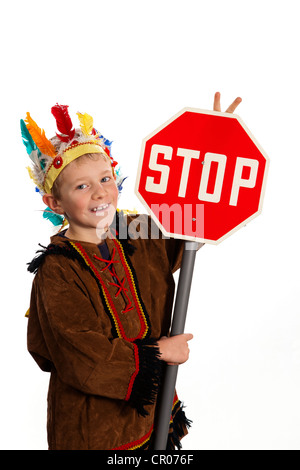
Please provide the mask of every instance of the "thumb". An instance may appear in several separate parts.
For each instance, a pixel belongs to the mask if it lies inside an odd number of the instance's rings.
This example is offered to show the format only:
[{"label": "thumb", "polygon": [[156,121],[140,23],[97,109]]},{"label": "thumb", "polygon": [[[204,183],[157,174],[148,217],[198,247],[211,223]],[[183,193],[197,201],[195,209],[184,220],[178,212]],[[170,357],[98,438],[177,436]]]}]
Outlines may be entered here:
[{"label": "thumb", "polygon": [[185,333],[184,335],[187,341],[191,341],[189,340],[193,339],[193,334],[189,333]]}]

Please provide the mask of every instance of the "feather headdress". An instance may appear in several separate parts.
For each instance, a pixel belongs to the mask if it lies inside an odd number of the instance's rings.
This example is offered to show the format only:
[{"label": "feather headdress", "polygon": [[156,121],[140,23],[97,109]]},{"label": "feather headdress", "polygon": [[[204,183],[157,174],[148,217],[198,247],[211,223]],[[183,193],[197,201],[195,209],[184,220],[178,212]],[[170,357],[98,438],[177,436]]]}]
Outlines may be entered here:
[{"label": "feather headdress", "polygon": [[[117,164],[112,157],[110,149],[111,142],[107,140],[94,129],[93,124],[93,118],[86,113],[77,113],[80,125],[80,129],[75,129],[68,111],[68,106],[57,104],[50,109],[56,121],[58,133],[50,141],[46,136],[44,130],[40,128],[27,112],[25,120],[20,121],[22,139],[32,163],[32,167],[28,167],[29,175],[33,180],[41,194],[47,193],[51,193],[54,182],[64,168],[75,159],[87,153],[99,153],[109,159],[120,191],[124,180],[121,176],[120,172],[113,170]],[[56,224],[58,219],[50,214],[51,210],[47,208],[44,214],[44,217],[51,220]]]}]

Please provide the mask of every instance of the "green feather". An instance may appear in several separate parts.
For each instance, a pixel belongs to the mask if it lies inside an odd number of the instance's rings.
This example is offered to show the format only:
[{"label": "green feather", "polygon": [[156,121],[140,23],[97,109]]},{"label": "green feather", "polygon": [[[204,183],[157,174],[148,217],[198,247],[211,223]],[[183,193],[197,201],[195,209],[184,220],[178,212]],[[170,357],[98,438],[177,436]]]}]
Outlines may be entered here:
[{"label": "green feather", "polygon": [[21,133],[24,145],[25,145],[28,154],[34,163],[35,161],[33,152],[35,152],[39,160],[40,165],[43,171],[45,168],[45,164],[44,159],[41,159],[41,153],[31,136],[31,135],[28,130],[24,121],[25,120],[20,120]]},{"label": "green feather", "polygon": [[63,224],[64,218],[62,215],[57,214],[54,212],[48,207],[44,210],[43,215],[43,217],[46,219],[50,220],[54,226],[58,226]]},{"label": "green feather", "polygon": [[20,120],[21,133],[24,145],[25,145],[28,155],[29,155],[34,151],[38,151],[39,155],[40,154],[39,150],[37,146],[33,140],[29,132],[23,119]]}]

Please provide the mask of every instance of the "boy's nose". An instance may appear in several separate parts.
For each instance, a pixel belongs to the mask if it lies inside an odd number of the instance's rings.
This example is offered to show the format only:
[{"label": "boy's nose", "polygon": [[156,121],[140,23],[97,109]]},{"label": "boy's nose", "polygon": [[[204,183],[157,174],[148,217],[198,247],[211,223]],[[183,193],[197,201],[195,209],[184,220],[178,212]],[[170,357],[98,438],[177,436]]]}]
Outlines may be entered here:
[{"label": "boy's nose", "polygon": [[103,185],[100,183],[99,185],[95,187],[93,194],[92,198],[97,199],[104,197],[106,195],[106,191]]}]

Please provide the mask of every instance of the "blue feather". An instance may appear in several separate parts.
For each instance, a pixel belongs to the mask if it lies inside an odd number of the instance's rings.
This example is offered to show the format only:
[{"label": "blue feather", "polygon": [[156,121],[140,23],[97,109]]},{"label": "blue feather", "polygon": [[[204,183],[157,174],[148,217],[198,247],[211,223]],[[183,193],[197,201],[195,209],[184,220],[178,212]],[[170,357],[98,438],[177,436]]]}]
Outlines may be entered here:
[{"label": "blue feather", "polygon": [[121,193],[123,188],[123,184],[124,182],[127,178],[128,177],[124,177],[117,183],[117,187],[118,189],[120,195]]},{"label": "blue feather", "polygon": [[[109,150],[111,153],[111,149],[113,141],[111,141],[107,139],[102,135],[99,134],[100,139],[102,139],[104,144]],[[97,133],[99,132],[97,131],[96,131]]]}]

